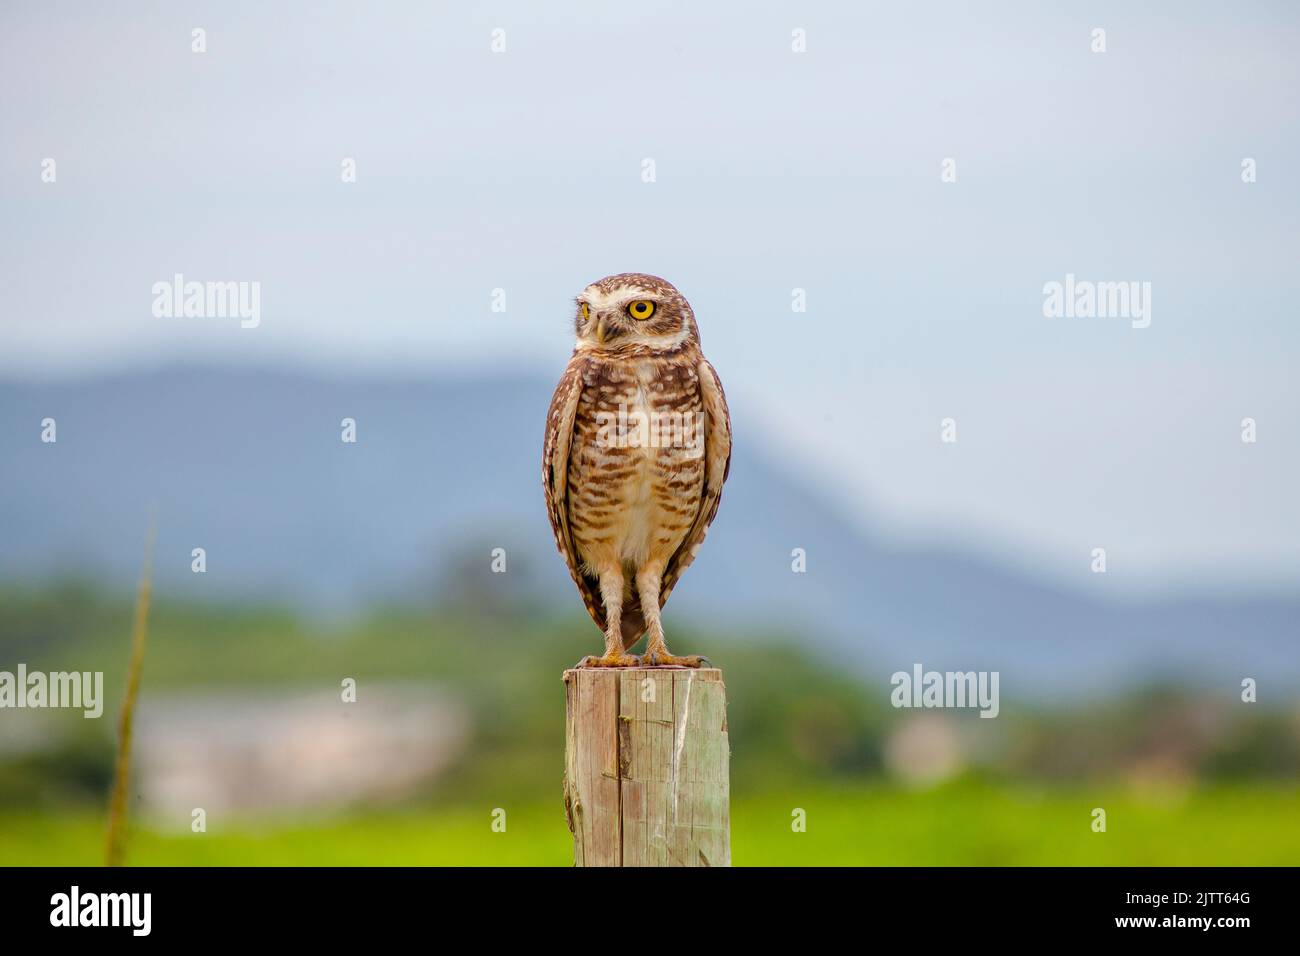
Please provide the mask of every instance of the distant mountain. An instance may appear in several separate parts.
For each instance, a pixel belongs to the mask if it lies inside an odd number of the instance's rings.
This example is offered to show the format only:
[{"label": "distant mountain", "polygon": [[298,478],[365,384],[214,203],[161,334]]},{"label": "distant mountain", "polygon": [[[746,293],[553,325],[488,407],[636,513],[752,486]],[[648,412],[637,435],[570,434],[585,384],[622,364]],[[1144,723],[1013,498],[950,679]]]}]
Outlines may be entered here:
[{"label": "distant mountain", "polygon": [[[85,572],[126,590],[137,576],[149,504],[157,501],[160,519],[156,579],[163,593],[290,602],[320,615],[343,612],[373,600],[427,593],[451,580],[491,595],[539,597],[576,610],[580,605],[552,543],[540,492],[541,428],[553,383],[516,377],[454,381],[328,379],[291,372],[172,368],[72,383],[0,384],[0,580],[38,581],[61,571]],[[869,537],[780,466],[780,452],[750,439],[761,431],[740,402],[732,401],[738,443],[720,514],[702,551],[668,605],[667,624],[686,618],[733,632],[787,630],[853,669],[881,676],[921,661],[927,668],[1001,670],[1004,700],[1083,692],[1156,676],[1235,688],[1244,675],[1269,683],[1300,679],[1299,597],[1106,602],[1046,583],[972,553],[906,548]],[[506,549],[508,573],[490,573],[490,550]],[[598,649],[595,629],[575,636],[575,652]],[[191,550],[206,549],[207,574],[191,573]],[[57,443],[41,443],[41,420],[57,421]],[[791,550],[807,552],[807,574],[791,573]],[[357,443],[340,441],[343,418],[356,419]]]}]

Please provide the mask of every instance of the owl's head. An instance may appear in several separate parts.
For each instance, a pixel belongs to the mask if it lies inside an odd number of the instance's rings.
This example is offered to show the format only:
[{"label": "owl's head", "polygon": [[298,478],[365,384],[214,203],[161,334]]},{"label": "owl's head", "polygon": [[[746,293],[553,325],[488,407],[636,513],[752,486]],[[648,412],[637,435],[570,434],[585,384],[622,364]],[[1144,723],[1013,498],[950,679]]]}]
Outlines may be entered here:
[{"label": "owl's head", "polygon": [[588,285],[576,298],[575,330],[578,350],[614,352],[670,352],[699,343],[698,331],[692,309],[683,295],[667,280],[646,274],[626,273],[606,277]]}]

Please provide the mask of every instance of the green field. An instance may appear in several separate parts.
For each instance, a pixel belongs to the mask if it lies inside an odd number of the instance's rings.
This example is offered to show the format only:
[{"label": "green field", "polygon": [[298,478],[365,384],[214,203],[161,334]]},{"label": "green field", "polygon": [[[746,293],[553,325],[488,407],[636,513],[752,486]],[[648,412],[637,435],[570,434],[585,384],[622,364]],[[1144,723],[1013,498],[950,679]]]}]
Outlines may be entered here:
[{"label": "green field", "polygon": [[[744,865],[1300,865],[1300,788],[1204,788],[1180,794],[1145,795],[1115,790],[1036,790],[964,783],[918,793],[882,787],[849,787],[745,798],[732,802],[733,863]],[[209,817],[207,833],[134,831],[127,862],[139,865],[570,865],[571,843],[558,797],[552,804],[506,807],[506,832],[491,832],[491,808],[374,812],[307,825],[230,825]],[[96,864],[102,860],[103,820],[91,812],[52,815],[9,812],[0,817],[0,865]],[[1091,809],[1100,806],[1107,811],[1107,832],[1092,832]],[[807,832],[792,832],[791,819],[795,807],[806,810]]]}]

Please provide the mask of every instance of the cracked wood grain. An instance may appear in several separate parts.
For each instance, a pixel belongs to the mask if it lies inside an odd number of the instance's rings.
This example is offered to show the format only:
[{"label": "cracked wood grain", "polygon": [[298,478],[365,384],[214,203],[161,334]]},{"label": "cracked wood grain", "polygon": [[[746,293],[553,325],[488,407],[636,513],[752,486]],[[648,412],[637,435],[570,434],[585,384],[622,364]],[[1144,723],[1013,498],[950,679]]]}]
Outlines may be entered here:
[{"label": "cracked wood grain", "polygon": [[565,672],[566,706],[565,808],[574,840],[575,866],[730,866],[729,831],[729,758],[725,690],[720,670],[712,668],[630,668],[626,669],[576,669]]}]

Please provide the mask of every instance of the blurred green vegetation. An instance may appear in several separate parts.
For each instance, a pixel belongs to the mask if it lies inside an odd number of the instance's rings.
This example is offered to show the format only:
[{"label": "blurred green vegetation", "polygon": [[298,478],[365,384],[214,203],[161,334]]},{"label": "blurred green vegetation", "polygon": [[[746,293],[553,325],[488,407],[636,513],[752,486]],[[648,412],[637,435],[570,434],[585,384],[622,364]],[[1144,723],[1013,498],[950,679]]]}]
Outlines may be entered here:
[{"label": "blurred green vegetation", "polygon": [[[355,677],[360,688],[374,682],[419,679],[435,682],[470,709],[476,740],[462,763],[437,783],[435,796],[444,800],[473,799],[488,791],[496,801],[558,792],[563,746],[563,670],[601,647],[601,637],[588,619],[515,608],[478,611],[446,604],[436,610],[407,608],[378,611],[340,624],[308,623],[278,609],[154,602],[141,694],[184,688],[338,689],[342,676]],[[746,759],[733,762],[733,786],[742,789],[878,770],[882,708],[856,681],[842,677],[768,634],[749,642],[708,640],[712,660],[725,669],[731,703],[728,716],[733,751],[744,746]],[[79,798],[99,799],[111,768],[109,735],[120,701],[131,609],[72,581],[49,591],[0,591],[0,661],[23,661],[40,670],[102,670],[105,674],[105,718],[94,722],[66,713],[71,736],[60,752],[0,767],[0,805],[31,802],[43,792],[56,803]],[[677,627],[674,644],[691,650],[705,647],[704,636]]]},{"label": "blurred green vegetation", "polygon": [[[1116,700],[1037,710],[1005,698],[999,720],[979,720],[974,713],[949,714],[962,759],[935,782],[907,785],[890,764],[892,735],[916,714],[889,708],[887,676],[869,683],[776,633],[703,636],[674,620],[673,649],[707,653],[726,675],[732,752],[733,854],[736,864],[1300,864],[1300,734],[1294,713],[1171,688],[1149,688]],[[426,679],[463,704],[472,720],[472,741],[458,762],[401,806],[358,806],[338,816],[210,820],[208,833],[136,831],[127,858],[137,864],[569,864],[572,850],[560,800],[563,737],[562,670],[601,644],[589,619],[481,600],[445,600],[436,608],[387,608],[346,620],[311,621],[272,607],[155,602],[142,693],[292,688],[337,691],[342,676],[366,683]],[[0,589],[0,668],[103,670],[107,700],[101,721],[59,713],[61,733],[49,746],[0,752],[0,864],[96,863],[103,852],[102,812],[111,766],[113,729],[129,645],[130,606],[73,580],[40,590]],[[489,814],[496,806],[508,809],[507,833],[491,832]],[[1092,833],[1090,811],[1100,805],[1109,814],[1106,834]],[[807,810],[807,833],[791,832],[792,809]]]},{"label": "blurred green vegetation", "polygon": [[[1300,858],[1300,828],[1295,820],[1299,795],[1295,789],[1211,787],[1191,793],[1139,794],[1121,791],[1000,786],[969,780],[917,792],[872,786],[800,788],[734,799],[731,812],[734,865],[1029,865],[1295,865]],[[492,832],[490,810],[455,807],[363,813],[316,824],[227,824],[210,819],[208,833],[133,831],[127,863],[138,865],[398,865],[542,866],[572,864],[572,844],[557,801],[506,806],[506,832]],[[103,835],[102,814],[19,814],[0,814],[0,865],[94,865],[101,861]],[[1092,833],[1090,810],[1097,805],[1108,810],[1107,832]],[[806,811],[807,832],[794,832],[790,825],[794,808]]]}]

